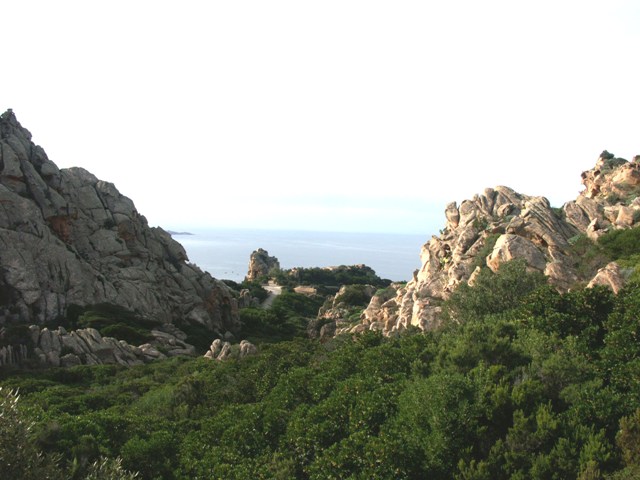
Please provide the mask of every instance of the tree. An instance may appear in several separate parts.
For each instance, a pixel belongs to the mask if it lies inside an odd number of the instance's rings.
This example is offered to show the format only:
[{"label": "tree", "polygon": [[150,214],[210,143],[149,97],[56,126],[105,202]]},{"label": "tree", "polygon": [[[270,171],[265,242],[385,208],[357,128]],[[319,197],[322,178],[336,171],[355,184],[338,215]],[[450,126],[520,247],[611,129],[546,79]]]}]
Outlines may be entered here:
[{"label": "tree", "polygon": [[134,480],[139,478],[138,473],[130,472],[126,470],[122,467],[120,458],[112,459],[103,457],[94,462],[89,468],[86,478],[86,480]]},{"label": "tree", "polygon": [[0,471],[4,479],[38,480],[47,479],[63,479],[63,473],[57,464],[58,457],[46,456],[39,452],[31,438],[34,423],[26,417],[19,407],[19,396],[17,392],[0,386]]}]

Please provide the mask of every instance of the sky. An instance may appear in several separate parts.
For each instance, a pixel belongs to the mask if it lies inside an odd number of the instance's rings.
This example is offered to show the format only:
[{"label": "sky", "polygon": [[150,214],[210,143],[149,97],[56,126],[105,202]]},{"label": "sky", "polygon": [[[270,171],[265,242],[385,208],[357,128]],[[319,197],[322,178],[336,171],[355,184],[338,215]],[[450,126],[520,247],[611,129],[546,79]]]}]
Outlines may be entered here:
[{"label": "sky", "polygon": [[10,108],[59,167],[79,166],[116,185],[153,224],[169,229],[196,227],[232,227],[433,234],[445,225],[444,208],[449,201],[459,202],[491,186],[506,185],[524,194],[546,196],[555,207],[575,198],[581,189],[580,173],[592,167],[604,148],[627,160],[640,153],[640,1],[541,0],[535,1],[274,0],[194,1],[17,1],[0,0],[3,41],[0,110]]}]

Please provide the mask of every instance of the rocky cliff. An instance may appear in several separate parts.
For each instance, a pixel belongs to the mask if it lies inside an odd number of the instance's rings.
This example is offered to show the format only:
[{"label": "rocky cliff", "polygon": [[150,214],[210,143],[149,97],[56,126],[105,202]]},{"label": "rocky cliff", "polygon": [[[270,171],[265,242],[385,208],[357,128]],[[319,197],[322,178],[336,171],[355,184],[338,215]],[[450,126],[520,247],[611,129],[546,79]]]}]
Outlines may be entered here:
[{"label": "rocky cliff", "polygon": [[82,168],[59,169],[47,156],[43,149],[32,142],[30,133],[19,124],[13,112],[8,111],[0,116],[0,327],[13,324],[43,324],[64,317],[69,306],[107,303],[125,307],[143,317],[156,320],[159,325],[186,322],[202,326],[212,332],[212,337],[238,328],[237,305],[228,287],[190,263],[183,247],[161,228],[151,228],[129,198],[121,195],[113,184],[100,180]]},{"label": "rocky cliff", "polygon": [[[520,194],[504,186],[490,188],[459,205],[454,202],[447,205],[445,210],[446,224],[440,235],[432,237],[422,248],[421,259],[422,266],[405,286],[396,288],[394,296],[390,299],[374,297],[362,316],[362,326],[390,332],[404,329],[411,325],[424,329],[436,328],[439,324],[441,301],[447,298],[461,282],[473,283],[474,277],[481,268],[486,267],[496,271],[501,263],[517,258],[524,259],[529,269],[543,272],[559,290],[565,291],[580,282],[605,284],[617,291],[623,283],[619,268],[614,264],[607,265],[592,278],[594,272],[589,272],[587,277],[575,267],[580,263],[573,245],[582,234],[594,239],[612,228],[627,228],[637,225],[640,220],[640,156],[629,162],[604,151],[593,169],[581,174],[585,188],[575,201],[568,202],[560,209],[552,208],[546,198]],[[353,331],[363,330],[359,324]]]}]

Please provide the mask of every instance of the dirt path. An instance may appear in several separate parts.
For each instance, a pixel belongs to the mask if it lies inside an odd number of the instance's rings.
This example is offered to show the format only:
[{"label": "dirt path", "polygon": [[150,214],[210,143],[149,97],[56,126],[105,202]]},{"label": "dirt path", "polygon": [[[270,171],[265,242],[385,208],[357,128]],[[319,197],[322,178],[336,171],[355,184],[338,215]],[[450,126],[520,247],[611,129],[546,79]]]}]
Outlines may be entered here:
[{"label": "dirt path", "polygon": [[261,308],[266,309],[270,308],[275,298],[282,293],[282,287],[271,283],[261,286],[270,293],[268,296],[261,304]]}]

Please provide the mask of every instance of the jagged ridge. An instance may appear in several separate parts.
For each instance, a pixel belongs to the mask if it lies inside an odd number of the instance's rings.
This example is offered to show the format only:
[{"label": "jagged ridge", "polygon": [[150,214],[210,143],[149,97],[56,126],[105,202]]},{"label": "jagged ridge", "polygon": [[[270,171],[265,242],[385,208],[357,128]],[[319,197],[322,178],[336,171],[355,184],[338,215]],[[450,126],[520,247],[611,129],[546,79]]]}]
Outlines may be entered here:
[{"label": "jagged ridge", "polygon": [[607,265],[593,278],[583,278],[576,269],[576,259],[571,247],[574,239],[582,233],[595,240],[610,228],[627,228],[635,226],[640,222],[640,156],[636,156],[631,163],[603,151],[594,168],[581,174],[585,189],[576,200],[566,203],[562,209],[553,209],[546,198],[523,195],[503,186],[489,189],[458,205],[454,202],[446,206],[446,225],[439,236],[435,236],[422,247],[421,256],[422,266],[407,285],[396,289],[396,295],[390,300],[374,297],[362,317],[362,324],[350,329],[359,332],[363,326],[388,333],[404,329],[411,325],[427,330],[435,328],[440,324],[441,301],[447,298],[461,282],[473,283],[474,277],[484,265],[496,271],[501,263],[518,258],[524,259],[529,269],[543,272],[560,291],[566,291],[578,282],[607,284],[616,292],[624,282],[616,264]]}]

